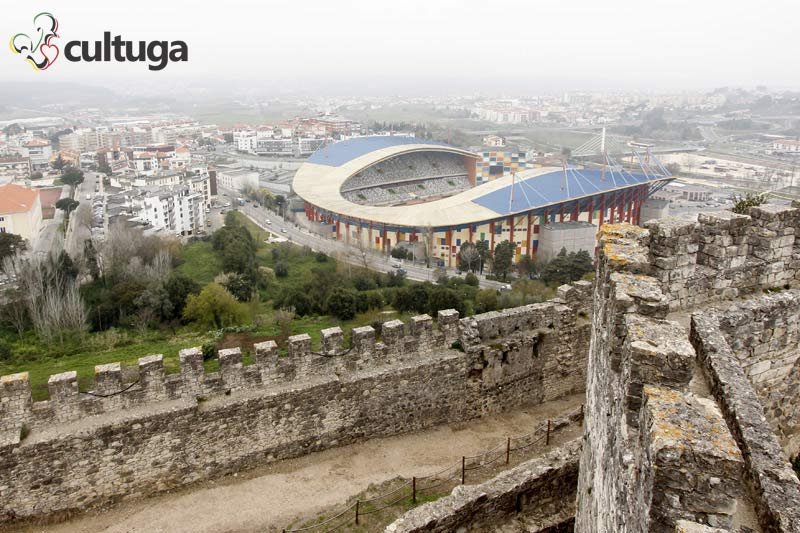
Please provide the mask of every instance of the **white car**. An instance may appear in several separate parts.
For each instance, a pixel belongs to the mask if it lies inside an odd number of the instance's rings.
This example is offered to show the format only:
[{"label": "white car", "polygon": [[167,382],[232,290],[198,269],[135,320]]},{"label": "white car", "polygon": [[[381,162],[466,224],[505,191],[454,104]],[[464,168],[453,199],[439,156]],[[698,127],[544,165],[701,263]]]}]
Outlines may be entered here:
[{"label": "white car", "polygon": [[283,233],[287,233],[287,229],[286,228],[282,228],[284,229],[281,229],[282,234]]},{"label": "white car", "polygon": [[270,219],[266,219],[265,222],[268,226],[269,225],[272,223]]}]

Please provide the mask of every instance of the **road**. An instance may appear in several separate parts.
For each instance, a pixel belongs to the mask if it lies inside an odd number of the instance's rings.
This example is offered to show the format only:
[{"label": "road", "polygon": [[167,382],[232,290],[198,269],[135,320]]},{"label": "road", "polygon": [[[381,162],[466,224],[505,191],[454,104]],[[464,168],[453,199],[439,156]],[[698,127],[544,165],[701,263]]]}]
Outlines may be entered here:
[{"label": "road", "polygon": [[[343,242],[324,238],[281,218],[280,216],[264,207],[256,207],[251,202],[236,208],[260,227],[278,236],[285,237],[296,244],[309,247],[316,251],[321,251],[339,260],[353,265],[365,267],[378,272],[388,272],[393,270],[392,263],[398,261],[373,251],[363,251],[347,245]],[[426,267],[422,265],[402,261],[402,267],[407,273],[407,278],[418,281],[435,281],[434,275],[435,269]],[[488,288],[501,289],[505,284],[491,280],[479,275],[480,288]],[[240,196],[236,192],[222,189],[224,201],[235,205],[235,199]],[[449,268],[447,272],[449,276],[458,276],[455,269]],[[265,223],[270,219],[270,224]]]}]

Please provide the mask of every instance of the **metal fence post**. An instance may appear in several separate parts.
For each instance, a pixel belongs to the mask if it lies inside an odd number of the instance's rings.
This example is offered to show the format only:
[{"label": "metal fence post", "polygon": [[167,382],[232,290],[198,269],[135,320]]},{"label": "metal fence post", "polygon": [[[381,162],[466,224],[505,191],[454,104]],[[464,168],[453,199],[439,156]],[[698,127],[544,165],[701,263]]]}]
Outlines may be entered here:
[{"label": "metal fence post", "polygon": [[511,437],[508,437],[507,440],[506,455],[506,459],[505,464],[508,465],[510,460],[510,451]]},{"label": "metal fence post", "polygon": [[417,500],[416,495],[416,477],[412,477],[412,503],[416,504]]},{"label": "metal fence post", "polygon": [[550,443],[551,425],[551,421],[549,418],[547,421],[546,444],[547,445],[551,444]]},{"label": "metal fence post", "polygon": [[462,456],[462,460],[461,477],[461,483],[462,485],[465,484],[465,456]]},{"label": "metal fence post", "polygon": [[358,525],[359,523],[359,512],[360,500],[358,500],[356,501],[355,510],[355,524]]}]

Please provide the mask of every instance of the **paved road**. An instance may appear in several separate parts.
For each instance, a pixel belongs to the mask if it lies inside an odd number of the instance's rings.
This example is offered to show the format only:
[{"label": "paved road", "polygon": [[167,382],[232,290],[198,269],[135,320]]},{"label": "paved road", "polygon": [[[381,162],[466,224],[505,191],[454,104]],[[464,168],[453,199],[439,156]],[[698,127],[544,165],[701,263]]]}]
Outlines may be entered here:
[{"label": "paved road", "polygon": [[[276,213],[250,203],[238,207],[238,210],[246,215],[254,222],[262,228],[302,246],[308,246],[316,251],[321,251],[344,262],[359,266],[365,266],[372,270],[382,272],[393,271],[392,262],[396,261],[387,256],[370,251],[363,252],[342,242],[324,238],[281,218]],[[401,266],[407,273],[407,278],[418,281],[434,281],[434,269],[404,261]],[[504,284],[479,276],[480,286],[484,288],[491,288],[500,289]],[[235,204],[235,199],[239,196],[235,192],[228,190],[221,190],[223,201]],[[450,276],[458,275],[455,269],[447,269]],[[270,224],[265,223],[269,220]]]}]

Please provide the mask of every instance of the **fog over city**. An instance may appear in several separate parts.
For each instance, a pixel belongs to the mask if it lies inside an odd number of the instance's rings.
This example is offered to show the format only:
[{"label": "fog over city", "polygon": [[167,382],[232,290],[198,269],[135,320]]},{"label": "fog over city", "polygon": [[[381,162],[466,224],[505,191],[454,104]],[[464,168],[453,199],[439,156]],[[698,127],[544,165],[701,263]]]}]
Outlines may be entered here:
[{"label": "fog over city", "polygon": [[201,87],[255,88],[270,93],[302,92],[309,94],[404,94],[485,93],[580,90],[695,90],[726,86],[755,86],[789,89],[800,86],[800,69],[795,68],[798,48],[796,29],[800,4],[789,0],[755,3],[721,1],[658,0],[644,3],[630,0],[553,2],[503,1],[410,0],[401,2],[349,0],[191,2],[159,2],[148,0],[132,4],[88,0],[68,3],[18,2],[4,6],[0,32],[6,38],[32,29],[32,16],[41,11],[50,11],[59,20],[58,39],[62,55],[67,42],[101,40],[105,31],[131,41],[184,40],[189,46],[189,62],[169,64],[163,71],[149,72],[143,63],[66,62],[62,57],[52,70],[44,73],[21,67],[22,58],[6,53],[0,54],[2,82],[72,82],[118,88],[173,89]]}]

